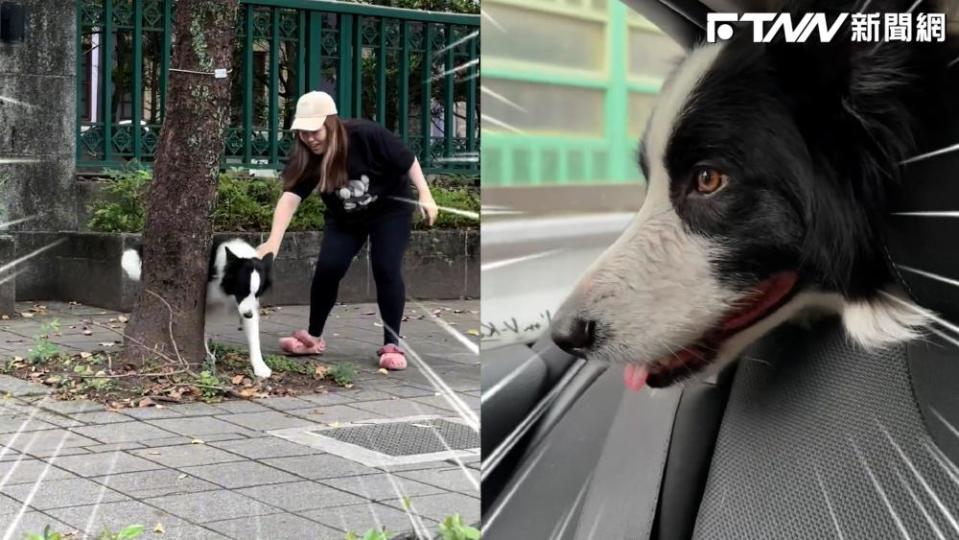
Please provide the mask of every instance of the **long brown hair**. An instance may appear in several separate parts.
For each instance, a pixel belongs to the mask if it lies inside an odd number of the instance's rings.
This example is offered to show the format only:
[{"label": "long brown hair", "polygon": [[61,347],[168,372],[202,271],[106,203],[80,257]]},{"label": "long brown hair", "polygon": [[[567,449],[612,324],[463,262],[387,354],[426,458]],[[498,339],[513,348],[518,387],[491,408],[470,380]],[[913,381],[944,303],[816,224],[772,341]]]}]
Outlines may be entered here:
[{"label": "long brown hair", "polygon": [[334,191],[346,185],[348,177],[347,166],[348,138],[344,124],[337,115],[328,115],[324,123],[327,131],[326,148],[322,157],[315,155],[296,133],[292,155],[283,171],[284,190],[288,190],[318,175],[319,179],[319,190],[326,193]]}]

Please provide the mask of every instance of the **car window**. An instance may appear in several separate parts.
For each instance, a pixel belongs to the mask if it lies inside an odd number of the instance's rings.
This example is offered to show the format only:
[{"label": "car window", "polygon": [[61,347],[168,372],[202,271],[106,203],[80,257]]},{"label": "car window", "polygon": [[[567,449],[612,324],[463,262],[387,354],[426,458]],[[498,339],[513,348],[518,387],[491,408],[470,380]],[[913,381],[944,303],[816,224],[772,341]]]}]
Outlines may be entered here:
[{"label": "car window", "polygon": [[482,291],[483,342],[486,347],[532,340],[546,329],[554,312],[584,271],[618,235],[642,203],[645,183],[635,158],[639,140],[665,75],[683,58],[683,49],[654,25],[619,2],[603,0],[570,0],[564,3],[527,0],[486,0],[483,4],[483,75],[482,168],[483,172]]}]

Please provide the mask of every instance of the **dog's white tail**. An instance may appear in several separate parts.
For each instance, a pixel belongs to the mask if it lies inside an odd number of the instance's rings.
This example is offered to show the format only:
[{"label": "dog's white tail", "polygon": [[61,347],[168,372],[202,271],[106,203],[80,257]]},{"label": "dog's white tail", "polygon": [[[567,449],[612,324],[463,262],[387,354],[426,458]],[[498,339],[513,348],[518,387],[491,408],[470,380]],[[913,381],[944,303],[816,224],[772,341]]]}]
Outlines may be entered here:
[{"label": "dog's white tail", "polygon": [[139,253],[134,249],[129,249],[124,252],[121,261],[121,266],[129,278],[138,282],[141,278],[141,268],[142,262]]}]

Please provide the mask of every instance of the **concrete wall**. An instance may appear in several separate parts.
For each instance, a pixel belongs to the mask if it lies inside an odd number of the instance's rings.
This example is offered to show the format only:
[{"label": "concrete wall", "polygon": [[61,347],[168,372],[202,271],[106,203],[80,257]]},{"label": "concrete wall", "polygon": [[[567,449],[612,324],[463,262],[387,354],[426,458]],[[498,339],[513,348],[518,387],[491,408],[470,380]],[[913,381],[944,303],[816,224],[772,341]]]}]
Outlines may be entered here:
[{"label": "concrete wall", "polygon": [[[126,278],[119,267],[123,250],[133,246],[140,239],[138,234],[81,233],[21,233],[21,253],[57,242],[55,247],[31,259],[23,279],[17,286],[17,297],[22,300],[51,300],[74,301],[107,309],[127,311],[132,310],[140,285]],[[479,231],[432,231],[414,231],[404,262],[404,275],[408,297],[423,300],[478,298],[480,293]],[[263,305],[308,305],[314,268],[322,240],[322,232],[288,233],[281,250],[281,254],[275,265],[273,287],[263,299]],[[347,303],[375,301],[375,285],[370,268],[367,246],[356,258],[346,276],[340,284],[338,300]],[[243,238],[255,246],[264,240],[265,235],[248,233],[223,235],[230,238]]]},{"label": "concrete wall", "polygon": [[[5,231],[71,231],[77,228],[74,174],[75,144],[75,2],[59,0],[22,0],[25,10],[25,41],[19,44],[0,44],[0,113],[0,224],[26,217],[34,217],[29,221],[9,227]],[[13,282],[38,278],[25,273],[0,286],[0,308],[12,302]],[[0,266],[4,265],[13,252],[0,247]],[[34,265],[38,272],[46,271],[45,265]],[[32,237],[24,244],[29,247],[38,237]],[[9,271],[0,275],[0,281],[9,276]],[[30,252],[18,248],[17,253]]]}]

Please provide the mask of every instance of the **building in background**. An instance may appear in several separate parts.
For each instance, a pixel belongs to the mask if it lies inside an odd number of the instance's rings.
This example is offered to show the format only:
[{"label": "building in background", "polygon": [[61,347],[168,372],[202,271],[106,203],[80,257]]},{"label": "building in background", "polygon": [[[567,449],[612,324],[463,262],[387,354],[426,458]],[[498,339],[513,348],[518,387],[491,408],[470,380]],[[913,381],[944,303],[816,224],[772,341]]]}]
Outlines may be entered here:
[{"label": "building in background", "polygon": [[617,0],[484,0],[482,30],[484,41],[482,76],[482,182],[485,204],[511,207],[534,213],[634,209],[643,195],[643,179],[636,160],[638,141],[665,75],[683,56],[683,49],[649,22]]}]

